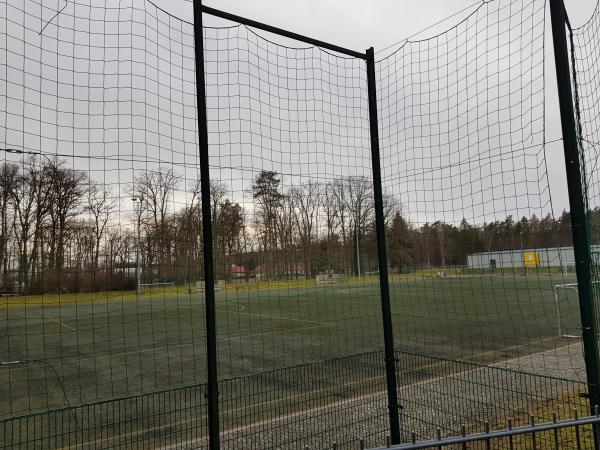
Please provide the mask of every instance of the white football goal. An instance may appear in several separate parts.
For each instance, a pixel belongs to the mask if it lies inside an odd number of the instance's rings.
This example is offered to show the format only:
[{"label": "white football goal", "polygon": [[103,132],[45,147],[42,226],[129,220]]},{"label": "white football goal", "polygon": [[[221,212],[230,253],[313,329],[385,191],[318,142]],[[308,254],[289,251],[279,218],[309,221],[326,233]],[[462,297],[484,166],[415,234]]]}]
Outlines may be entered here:
[{"label": "white football goal", "polygon": [[[569,338],[581,338],[581,329],[578,299],[578,283],[566,283],[564,284],[558,284],[554,286],[554,298],[557,320],[557,333],[558,337]],[[592,282],[594,291],[600,288],[600,280]]]}]

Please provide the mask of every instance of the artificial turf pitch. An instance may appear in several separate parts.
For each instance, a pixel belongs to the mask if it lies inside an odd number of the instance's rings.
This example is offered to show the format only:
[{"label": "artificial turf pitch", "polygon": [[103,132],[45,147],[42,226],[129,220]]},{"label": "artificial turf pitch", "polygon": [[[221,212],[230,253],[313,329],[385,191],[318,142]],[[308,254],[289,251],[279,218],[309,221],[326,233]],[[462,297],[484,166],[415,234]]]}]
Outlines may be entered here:
[{"label": "artificial turf pitch", "polygon": [[[203,294],[179,285],[176,289],[156,290],[137,296],[132,293],[59,296],[6,298],[0,309],[0,373],[4,381],[0,386],[0,416],[4,417],[71,405],[93,402],[204,382],[206,370]],[[558,344],[553,285],[575,281],[572,277],[541,275],[495,275],[485,274],[442,278],[407,276],[392,278],[390,286],[396,349],[488,363],[541,351]],[[224,379],[382,350],[383,340],[379,287],[376,277],[329,286],[315,286],[290,283],[288,287],[257,289],[227,289],[216,294],[219,376]],[[574,330],[578,322],[577,304],[574,296],[563,303],[563,324]],[[310,379],[339,380],[322,370],[312,374]],[[363,377],[366,369],[357,364],[354,370]],[[286,391],[285,383],[276,383],[279,391]],[[353,376],[350,370],[343,376],[349,381]],[[379,367],[376,376],[383,376],[383,367]]]}]

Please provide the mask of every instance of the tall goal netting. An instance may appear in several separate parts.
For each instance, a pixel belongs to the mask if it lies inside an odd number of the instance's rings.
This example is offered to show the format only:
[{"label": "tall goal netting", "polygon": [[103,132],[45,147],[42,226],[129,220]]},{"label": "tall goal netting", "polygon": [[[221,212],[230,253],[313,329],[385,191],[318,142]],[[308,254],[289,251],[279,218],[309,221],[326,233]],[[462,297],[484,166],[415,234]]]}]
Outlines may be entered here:
[{"label": "tall goal netting", "polygon": [[[77,445],[102,448],[157,448],[206,437],[205,407],[206,353],[202,295],[195,287],[202,272],[198,183],[199,177],[194,66],[193,27],[144,1],[77,0],[65,2],[5,0],[0,2],[1,93],[0,98],[0,350],[0,442],[10,448],[56,448]],[[48,411],[31,419],[23,415]]]},{"label": "tall goal netting", "polygon": [[[598,32],[600,25],[600,11],[598,5],[592,16],[585,24],[578,28],[570,30],[570,37],[572,65],[572,81],[580,157],[585,176],[584,187],[588,209],[588,230],[591,246],[590,250],[592,275],[592,289],[597,315],[600,305],[600,179],[598,171],[598,166],[600,162],[600,121],[599,114],[600,110],[598,89],[600,82],[598,75],[600,68],[597,58],[600,53],[600,39]],[[600,317],[596,317],[596,323],[600,323]]]},{"label": "tall goal netting", "polygon": [[[141,446],[206,446],[206,368],[203,257],[193,26],[147,1],[74,0],[59,10],[43,1],[2,1],[3,47],[1,138],[2,166],[2,274],[0,371],[4,441],[13,442],[59,435],[62,443],[116,447],[139,441]],[[381,311],[377,269],[365,61],[279,39],[235,23],[211,22],[209,17],[203,31],[211,181],[211,209],[215,268],[220,421],[223,442],[236,446],[274,448],[364,440],[369,445],[382,445],[388,434]],[[30,425],[28,414],[46,411],[41,422]],[[391,212],[396,206],[391,197],[386,205]]]},{"label": "tall goal netting", "polygon": [[[223,280],[224,288],[217,293],[217,313],[219,373],[222,378],[245,376],[244,380],[221,385],[220,401],[223,439],[260,448],[323,446],[335,441],[339,446],[365,438],[368,443],[384,443],[387,430],[383,337],[374,228],[374,211],[367,92],[366,67],[363,59],[342,56],[320,48],[289,42],[240,25],[205,29],[206,85],[211,168],[218,205],[214,232],[229,226],[233,207],[241,211],[239,236],[231,240],[228,235],[215,239],[217,278]],[[387,205],[391,212],[397,206],[391,197]],[[247,406],[240,408],[241,392]]]},{"label": "tall goal netting", "polygon": [[[400,202],[388,220],[388,258],[393,277],[391,285],[400,383],[420,383],[406,388],[403,400],[406,424],[431,435],[427,422],[450,429],[460,422],[472,423],[477,417],[518,415],[515,397],[498,385],[540,398],[545,397],[546,384],[529,385],[533,379],[516,372],[585,380],[581,341],[557,334],[559,319],[580,338],[578,302],[562,299],[562,318],[555,309],[555,285],[576,282],[574,274],[564,266],[572,258],[569,215],[554,216],[546,156],[545,103],[545,1],[533,0],[482,2],[453,27],[434,36],[412,39],[383,55],[377,65],[384,190]],[[471,362],[503,368],[508,371],[484,371]],[[444,409],[451,418],[438,415]]]},{"label": "tall goal netting", "polygon": [[[461,21],[435,36],[407,42],[376,57],[375,78],[381,151],[383,205],[373,201],[379,184],[373,165],[366,55],[306,44],[220,17],[206,8],[202,32],[206,85],[197,87],[193,25],[148,0],[0,0],[0,448],[208,448],[208,424],[217,425],[222,448],[275,449],[381,447],[391,438],[390,418],[398,411],[403,437],[459,432],[462,423],[470,432],[486,422],[498,428],[511,416],[515,425],[579,408],[587,403],[577,304],[567,297],[555,300],[555,287],[575,284],[569,214],[555,215],[551,186],[546,163],[545,4],[543,0],[490,0],[473,7]],[[211,221],[202,216],[197,90],[206,94]],[[208,378],[206,345],[213,327],[207,327],[205,265],[214,266],[217,381]],[[386,238],[392,315],[395,358],[386,358],[384,342],[385,281],[379,267],[378,239]],[[585,63],[580,82],[580,118],[593,142],[596,80]],[[578,34],[586,51],[593,51],[595,18]],[[203,226],[212,229],[213,261],[204,261]],[[388,391],[396,383],[400,407],[390,415]],[[219,414],[208,416],[208,405],[217,389]],[[384,236],[377,236],[376,211],[383,209]],[[588,189],[593,200],[593,171],[589,170]],[[576,61],[594,56],[576,51]]]}]

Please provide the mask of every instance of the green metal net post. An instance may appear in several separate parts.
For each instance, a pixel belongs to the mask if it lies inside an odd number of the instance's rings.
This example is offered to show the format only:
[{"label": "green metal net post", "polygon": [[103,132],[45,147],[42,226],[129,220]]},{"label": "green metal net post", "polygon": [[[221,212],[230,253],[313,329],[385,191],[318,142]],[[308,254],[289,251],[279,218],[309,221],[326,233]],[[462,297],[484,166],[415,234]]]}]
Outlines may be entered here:
[{"label": "green metal net post", "polygon": [[[550,0],[550,7],[554,51],[564,150],[571,216],[573,240],[577,278],[585,361],[590,404],[592,408],[600,403],[600,367],[595,319],[596,317],[592,293],[592,282],[590,248],[590,242],[587,218],[587,211],[584,187],[585,177],[581,165],[577,138],[567,43],[565,30],[566,16],[563,0]],[[600,429],[595,425],[594,430],[595,447],[600,449]]]},{"label": "green metal net post", "polygon": [[381,303],[383,324],[385,353],[386,375],[390,429],[391,444],[400,444],[399,408],[396,375],[396,362],[393,335],[388,274],[388,263],[386,249],[381,174],[376,93],[376,84],[374,50],[371,46],[366,52],[369,112],[373,181],[374,204],[376,224],[377,246]]},{"label": "green metal net post", "polygon": [[218,385],[217,364],[216,319],[212,224],[211,215],[211,201],[209,167],[208,138],[205,85],[202,13],[201,0],[195,0],[193,4],[194,8],[194,33],[196,78],[200,165],[200,173],[202,208],[202,227],[205,288],[205,306],[207,361],[207,389],[209,446],[210,450],[216,450],[220,449],[219,429]]}]

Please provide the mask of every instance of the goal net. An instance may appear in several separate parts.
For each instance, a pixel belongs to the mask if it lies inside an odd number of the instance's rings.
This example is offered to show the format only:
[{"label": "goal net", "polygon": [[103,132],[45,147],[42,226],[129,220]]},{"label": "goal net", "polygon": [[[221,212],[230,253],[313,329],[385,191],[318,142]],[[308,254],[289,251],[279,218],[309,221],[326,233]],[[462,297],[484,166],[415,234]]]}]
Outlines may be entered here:
[{"label": "goal net", "polygon": [[[578,283],[565,283],[563,284],[558,284],[554,286],[554,300],[557,320],[556,324],[558,337],[569,338],[581,338],[581,333],[580,318],[578,298]],[[594,297],[600,286],[600,281],[592,281],[592,294]]]}]

